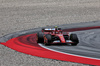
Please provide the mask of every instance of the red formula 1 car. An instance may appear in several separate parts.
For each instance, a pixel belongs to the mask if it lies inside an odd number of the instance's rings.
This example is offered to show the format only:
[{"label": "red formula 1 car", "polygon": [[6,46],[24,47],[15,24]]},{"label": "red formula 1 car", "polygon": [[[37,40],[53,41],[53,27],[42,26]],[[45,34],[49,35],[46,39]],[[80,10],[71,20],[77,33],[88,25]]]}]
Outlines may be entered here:
[{"label": "red formula 1 car", "polygon": [[78,38],[76,34],[69,34],[69,32],[64,32],[60,29],[62,28],[58,28],[57,27],[53,28],[46,28],[42,29],[42,32],[38,32],[37,35],[37,41],[38,43],[42,43],[46,45],[56,44],[54,43],[58,44],[57,43],[61,44],[65,43],[63,44],[71,44],[72,46],[76,46],[79,42]]}]

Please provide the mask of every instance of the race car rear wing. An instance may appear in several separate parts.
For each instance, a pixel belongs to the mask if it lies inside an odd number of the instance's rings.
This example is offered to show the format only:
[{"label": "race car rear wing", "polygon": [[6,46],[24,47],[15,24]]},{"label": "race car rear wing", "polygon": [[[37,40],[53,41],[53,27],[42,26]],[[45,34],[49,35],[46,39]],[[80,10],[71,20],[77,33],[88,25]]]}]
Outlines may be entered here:
[{"label": "race car rear wing", "polygon": [[44,28],[43,27],[42,32],[51,32],[55,30],[55,28]]}]

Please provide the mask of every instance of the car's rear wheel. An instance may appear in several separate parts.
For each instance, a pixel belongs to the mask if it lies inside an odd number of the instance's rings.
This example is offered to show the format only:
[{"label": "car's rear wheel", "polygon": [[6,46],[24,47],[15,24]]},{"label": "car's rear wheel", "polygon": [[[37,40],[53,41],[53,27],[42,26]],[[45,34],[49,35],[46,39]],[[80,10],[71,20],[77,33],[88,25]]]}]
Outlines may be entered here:
[{"label": "car's rear wheel", "polygon": [[71,34],[70,36],[70,40],[75,43],[71,43],[72,46],[76,46],[79,42],[78,38],[76,34]]},{"label": "car's rear wheel", "polygon": [[47,40],[46,44],[45,42],[44,44],[46,45],[50,45],[52,41],[52,36],[50,34],[46,34],[45,36]]},{"label": "car's rear wheel", "polygon": [[40,32],[37,33],[38,38],[37,42],[39,43],[43,43],[44,41],[44,33]]}]

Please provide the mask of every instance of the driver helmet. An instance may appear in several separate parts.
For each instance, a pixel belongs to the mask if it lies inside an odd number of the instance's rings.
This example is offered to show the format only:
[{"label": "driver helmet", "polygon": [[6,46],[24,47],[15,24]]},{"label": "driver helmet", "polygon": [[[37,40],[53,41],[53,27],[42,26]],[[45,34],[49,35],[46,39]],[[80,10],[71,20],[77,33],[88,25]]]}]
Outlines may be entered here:
[{"label": "driver helmet", "polygon": [[58,30],[58,26],[55,26],[55,30]]},{"label": "driver helmet", "polygon": [[55,26],[55,28],[58,28],[58,26]]}]

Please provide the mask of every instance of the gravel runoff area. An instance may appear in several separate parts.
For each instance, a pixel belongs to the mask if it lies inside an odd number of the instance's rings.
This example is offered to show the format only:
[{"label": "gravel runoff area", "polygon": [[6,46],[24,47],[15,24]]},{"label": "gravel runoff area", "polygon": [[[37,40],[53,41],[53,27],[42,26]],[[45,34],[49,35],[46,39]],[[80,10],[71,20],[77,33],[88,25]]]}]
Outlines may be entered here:
[{"label": "gravel runoff area", "polygon": [[[0,36],[2,36],[10,33],[28,29],[41,27],[55,25],[68,24],[73,23],[97,21],[100,20],[100,0],[0,0]],[[68,62],[56,60],[49,59],[37,57],[21,53],[11,49],[2,45],[0,45],[0,66],[90,66],[88,65],[78,63]]]}]

